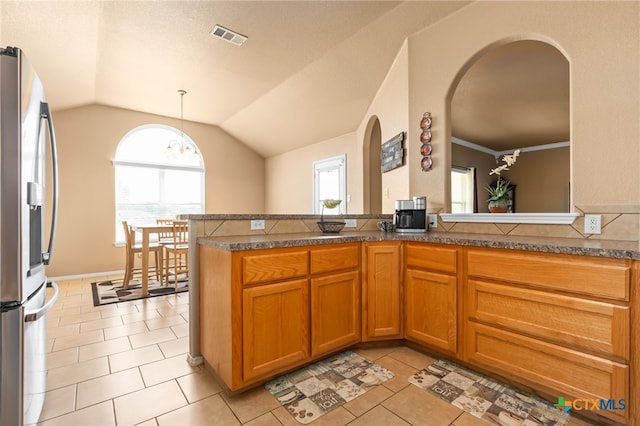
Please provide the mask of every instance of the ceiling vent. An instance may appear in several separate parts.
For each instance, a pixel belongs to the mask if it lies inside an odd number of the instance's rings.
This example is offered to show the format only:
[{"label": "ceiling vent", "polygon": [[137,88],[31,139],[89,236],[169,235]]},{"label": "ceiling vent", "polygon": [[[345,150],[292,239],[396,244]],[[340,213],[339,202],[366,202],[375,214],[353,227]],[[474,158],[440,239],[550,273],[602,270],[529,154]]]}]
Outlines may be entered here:
[{"label": "ceiling vent", "polygon": [[235,45],[240,46],[249,38],[245,36],[216,24],[210,33],[213,36],[220,38],[229,42]]}]

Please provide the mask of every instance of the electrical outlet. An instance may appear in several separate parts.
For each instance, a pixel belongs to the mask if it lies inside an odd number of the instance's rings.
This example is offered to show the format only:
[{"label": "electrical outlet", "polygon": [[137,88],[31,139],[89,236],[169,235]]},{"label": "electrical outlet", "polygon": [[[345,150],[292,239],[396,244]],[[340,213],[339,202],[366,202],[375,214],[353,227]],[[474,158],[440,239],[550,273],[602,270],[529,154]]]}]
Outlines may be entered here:
[{"label": "electrical outlet", "polygon": [[429,228],[436,228],[437,226],[437,214],[429,214],[428,217],[429,224]]},{"label": "electrical outlet", "polygon": [[251,225],[250,223],[251,230],[264,230],[265,228],[265,221],[263,220],[251,220]]},{"label": "electrical outlet", "polygon": [[355,219],[345,219],[345,227],[350,227],[354,228],[357,227],[357,220]]},{"label": "electrical outlet", "polygon": [[584,224],[585,227],[584,232],[587,234],[601,234],[601,215],[585,215],[585,219]]}]

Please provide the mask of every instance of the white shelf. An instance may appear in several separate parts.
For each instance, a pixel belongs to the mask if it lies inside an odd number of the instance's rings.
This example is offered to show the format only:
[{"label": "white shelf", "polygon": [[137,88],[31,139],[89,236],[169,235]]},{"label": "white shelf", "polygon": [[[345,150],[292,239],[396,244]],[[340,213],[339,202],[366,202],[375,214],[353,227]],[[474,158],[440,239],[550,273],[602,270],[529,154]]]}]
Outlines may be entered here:
[{"label": "white shelf", "polygon": [[578,213],[477,213],[473,214],[451,213],[441,213],[440,216],[443,222],[485,223],[507,223],[530,224],[572,224],[579,215]]}]

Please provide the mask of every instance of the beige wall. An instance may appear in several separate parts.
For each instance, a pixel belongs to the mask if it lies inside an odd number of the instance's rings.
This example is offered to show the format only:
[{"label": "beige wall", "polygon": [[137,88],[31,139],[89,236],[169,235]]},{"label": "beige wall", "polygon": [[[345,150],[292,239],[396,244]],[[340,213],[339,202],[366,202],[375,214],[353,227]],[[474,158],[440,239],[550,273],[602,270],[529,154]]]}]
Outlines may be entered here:
[{"label": "beige wall", "polygon": [[[427,195],[429,210],[445,209],[449,202],[450,129],[449,102],[457,83],[476,57],[486,50],[504,43],[525,39],[540,40],[551,44],[564,53],[570,62],[571,82],[571,175],[572,207],[588,205],[637,206],[640,202],[639,170],[640,112],[640,50],[637,45],[640,34],[640,3],[636,2],[475,2],[410,38],[401,50],[355,134],[357,164],[348,170],[349,180],[363,181],[362,148],[370,118],[376,115],[381,122],[382,143],[401,131],[407,131],[407,166],[383,174],[383,212],[393,212],[393,200],[407,198],[414,195]],[[419,121],[426,110],[433,114],[433,171],[421,172],[419,165]],[[279,176],[272,176],[272,167],[267,168],[267,179],[275,188],[282,178],[292,179],[300,163],[312,163],[314,150],[279,155]],[[350,213],[361,212],[361,189],[351,193]],[[274,192],[267,192],[267,211],[272,211]],[[286,207],[280,203],[278,211],[287,211]]]},{"label": "beige wall", "polygon": [[[350,197],[347,207],[347,213],[364,213],[363,181],[363,141],[368,138],[367,126],[372,123],[371,117],[377,114],[385,118],[380,118],[382,144],[407,128],[408,100],[408,50],[406,42],[400,50],[386,78],[357,131],[326,141],[266,159],[266,211],[273,214],[284,213],[312,213],[312,201],[313,182],[312,167],[313,161],[341,154],[347,152],[347,191]],[[407,167],[401,167],[382,174],[382,213],[393,213],[395,199],[406,199],[409,195],[407,184],[409,176]]]},{"label": "beige wall", "polygon": [[[565,54],[571,65],[571,184],[573,205],[627,206],[640,204],[640,147],[640,48],[640,3],[636,2],[475,2],[410,38],[399,51],[396,59],[358,128],[352,133],[264,160],[216,127],[185,122],[185,131],[202,149],[207,169],[207,213],[311,213],[312,161],[346,153],[348,190],[351,200],[347,207],[348,213],[361,213],[363,209],[363,143],[371,117],[379,117],[383,143],[401,131],[407,131],[407,165],[382,175],[383,213],[393,212],[393,200],[408,198],[413,195],[427,195],[430,210],[447,206],[450,156],[449,102],[458,80],[473,62],[473,58],[493,46],[521,39],[536,39],[552,44]],[[60,147],[61,179],[61,207],[59,228],[53,262],[47,273],[52,276],[121,269],[123,253],[112,246],[114,207],[113,169],[111,162],[118,142],[127,131],[139,125],[156,122],[179,127],[177,120],[100,106],[91,106],[67,111],[54,112]],[[419,165],[419,122],[425,110],[433,114],[433,171],[421,172]]]},{"label": "beige wall", "polygon": [[[60,192],[60,206],[53,258],[46,272],[50,276],[61,276],[119,270],[124,269],[124,248],[114,247],[115,231],[115,196],[113,159],[119,142],[127,132],[138,126],[148,124],[163,124],[180,128],[179,120],[121,109],[95,105],[53,112],[58,145]],[[217,127],[190,122],[184,122],[184,131],[197,145],[203,156],[206,168],[205,187],[206,213],[259,213],[264,211],[264,160],[254,152]]]},{"label": "beige wall", "polygon": [[502,175],[516,185],[516,212],[570,212],[569,190],[569,173],[566,166],[569,162],[570,152],[570,147],[563,147],[546,150],[526,152],[520,155],[517,160],[517,164]]},{"label": "beige wall", "polygon": [[351,201],[347,203],[347,213],[360,213],[361,204],[359,196],[362,187],[361,183],[353,178],[352,170],[358,167],[361,158],[355,155],[355,134],[351,133],[330,140],[291,151],[284,154],[268,158],[265,162],[265,174],[266,212],[272,214],[313,214],[313,161],[346,154],[347,186],[347,193]]},{"label": "beige wall", "polygon": [[[449,102],[458,80],[473,62],[473,58],[492,46],[521,39],[533,39],[548,42],[564,53],[570,62],[571,82],[571,125],[572,189],[574,205],[597,204],[638,204],[640,200],[638,163],[639,155],[639,83],[640,52],[638,48],[640,3],[636,2],[476,2],[418,34],[410,39],[410,122],[417,123],[424,111],[431,111],[434,117],[434,170],[428,173],[421,173],[416,159],[410,166],[410,187],[413,193],[415,188],[430,187],[430,200],[443,208],[449,203],[446,187],[450,154],[448,139],[450,135]],[[409,134],[410,154],[419,151],[418,131]]]},{"label": "beige wall", "polygon": [[[407,162],[411,161],[411,157],[406,139],[411,137],[412,125],[407,121],[408,113],[409,90],[408,81],[408,43],[405,42],[399,52],[365,117],[364,124],[369,116],[376,115],[380,122],[382,136],[381,140],[383,144],[401,132],[406,132],[405,139],[405,158]],[[409,199],[414,195],[427,195],[427,188],[421,188],[419,192],[411,193],[407,184],[409,177],[409,167],[405,166],[382,173],[382,213],[393,213],[395,208],[395,200],[402,199]],[[364,140],[363,127],[361,124],[358,133],[358,151],[362,152],[362,144]]]}]

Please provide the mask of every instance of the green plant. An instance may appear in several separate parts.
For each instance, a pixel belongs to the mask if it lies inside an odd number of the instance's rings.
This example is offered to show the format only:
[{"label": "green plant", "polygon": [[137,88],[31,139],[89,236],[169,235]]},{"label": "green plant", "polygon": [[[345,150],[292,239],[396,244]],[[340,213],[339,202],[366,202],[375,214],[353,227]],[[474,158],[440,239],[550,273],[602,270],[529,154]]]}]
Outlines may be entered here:
[{"label": "green plant", "polygon": [[487,201],[495,201],[503,199],[508,197],[508,192],[510,189],[511,183],[499,177],[495,185],[490,185],[492,184],[487,185],[486,189],[488,192],[490,197]]}]

